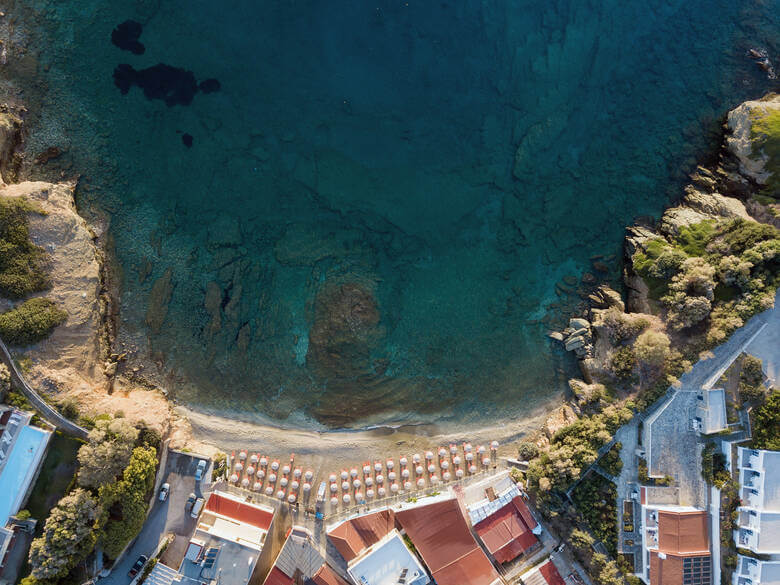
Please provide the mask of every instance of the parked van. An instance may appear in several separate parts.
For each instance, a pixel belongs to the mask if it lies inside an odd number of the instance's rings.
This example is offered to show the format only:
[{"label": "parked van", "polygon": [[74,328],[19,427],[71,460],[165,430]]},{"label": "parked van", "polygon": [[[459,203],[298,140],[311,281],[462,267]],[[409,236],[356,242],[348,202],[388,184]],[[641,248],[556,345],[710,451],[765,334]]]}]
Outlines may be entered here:
[{"label": "parked van", "polygon": [[200,512],[203,507],[204,503],[204,499],[202,498],[198,498],[195,502],[192,509],[191,513],[191,517],[194,518],[198,518]]}]

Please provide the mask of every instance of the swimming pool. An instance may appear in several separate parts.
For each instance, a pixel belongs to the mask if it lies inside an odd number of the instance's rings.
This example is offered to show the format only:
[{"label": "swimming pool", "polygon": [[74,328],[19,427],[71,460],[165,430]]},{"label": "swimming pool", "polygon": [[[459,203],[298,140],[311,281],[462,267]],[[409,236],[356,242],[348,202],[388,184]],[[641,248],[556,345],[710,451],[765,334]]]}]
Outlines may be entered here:
[{"label": "swimming pool", "polygon": [[31,426],[25,426],[19,432],[5,464],[0,471],[0,527],[5,525],[9,517],[18,511],[26,495],[40,463],[51,435],[50,432]]}]

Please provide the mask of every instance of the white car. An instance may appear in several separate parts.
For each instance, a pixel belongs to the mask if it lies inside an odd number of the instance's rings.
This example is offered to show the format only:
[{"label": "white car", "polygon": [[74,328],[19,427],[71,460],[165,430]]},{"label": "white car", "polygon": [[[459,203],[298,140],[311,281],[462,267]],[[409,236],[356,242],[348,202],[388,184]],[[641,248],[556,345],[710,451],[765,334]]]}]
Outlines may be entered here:
[{"label": "white car", "polygon": [[170,491],[170,487],[169,483],[165,483],[161,486],[159,494],[159,501],[163,502],[164,501],[168,498]]},{"label": "white car", "polygon": [[207,463],[205,460],[200,460],[197,466],[196,472],[195,473],[195,477],[196,481],[200,481],[202,479],[204,471],[205,471]]}]

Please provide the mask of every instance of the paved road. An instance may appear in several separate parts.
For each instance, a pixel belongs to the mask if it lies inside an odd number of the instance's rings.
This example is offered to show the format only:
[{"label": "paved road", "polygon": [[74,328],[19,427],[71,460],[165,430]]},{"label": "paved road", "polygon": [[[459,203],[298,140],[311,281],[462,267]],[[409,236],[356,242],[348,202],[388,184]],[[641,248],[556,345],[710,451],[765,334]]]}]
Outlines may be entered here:
[{"label": "paved road", "polygon": [[[163,483],[168,482],[171,487],[170,497],[164,502],[156,500],[153,508],[147,519],[141,532],[122,560],[109,576],[99,579],[100,585],[127,585],[131,580],[127,573],[141,554],[149,557],[165,534],[172,532],[178,536],[172,547],[180,548],[185,545],[193,530],[196,522],[185,508],[186,501],[190,493],[194,493],[199,497],[205,497],[202,488],[210,485],[206,480],[197,485],[194,476],[197,464],[201,457],[169,450]],[[208,468],[203,480],[210,479],[210,473]]]}]

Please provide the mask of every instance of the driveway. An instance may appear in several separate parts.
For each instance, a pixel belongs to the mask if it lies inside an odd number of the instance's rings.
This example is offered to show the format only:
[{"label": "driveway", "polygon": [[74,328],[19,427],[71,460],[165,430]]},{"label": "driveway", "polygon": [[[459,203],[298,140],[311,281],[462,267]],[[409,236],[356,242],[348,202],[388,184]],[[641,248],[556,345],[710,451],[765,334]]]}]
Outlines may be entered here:
[{"label": "driveway", "polygon": [[185,546],[194,529],[196,521],[185,508],[186,501],[190,493],[195,493],[197,497],[205,497],[202,490],[209,486],[211,464],[204,474],[204,480],[197,485],[194,476],[198,461],[204,457],[169,450],[163,482],[170,483],[170,494],[166,502],[160,502],[155,493],[155,502],[141,532],[123,558],[109,576],[98,579],[100,585],[127,585],[131,580],[127,573],[140,555],[151,556],[162,538],[168,533],[173,532],[177,537],[168,550],[172,553]]}]

